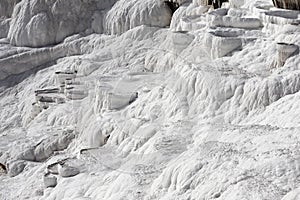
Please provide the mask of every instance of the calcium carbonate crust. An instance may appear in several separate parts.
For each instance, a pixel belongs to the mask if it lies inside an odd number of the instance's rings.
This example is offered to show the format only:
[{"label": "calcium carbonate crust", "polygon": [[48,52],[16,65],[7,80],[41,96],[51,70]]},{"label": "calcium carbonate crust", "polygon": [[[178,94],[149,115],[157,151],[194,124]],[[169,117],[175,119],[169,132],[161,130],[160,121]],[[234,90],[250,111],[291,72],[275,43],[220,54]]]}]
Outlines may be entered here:
[{"label": "calcium carbonate crust", "polygon": [[[174,13],[161,0],[122,0],[116,1],[78,0],[74,1],[52,0],[23,0],[14,7],[14,15],[6,14],[1,19],[0,28],[3,38],[9,25],[8,39],[0,39],[0,162],[3,169],[0,173],[0,199],[43,199],[47,200],[88,199],[139,199],[156,200],[191,199],[195,200],[210,199],[232,200],[251,199],[282,200],[297,200],[300,194],[299,167],[300,58],[299,53],[300,40],[299,11],[277,10],[269,0],[241,1],[231,0],[220,9],[214,10],[203,1],[176,1],[180,6]],[[8,2],[4,1],[0,6],[8,6]]]}]

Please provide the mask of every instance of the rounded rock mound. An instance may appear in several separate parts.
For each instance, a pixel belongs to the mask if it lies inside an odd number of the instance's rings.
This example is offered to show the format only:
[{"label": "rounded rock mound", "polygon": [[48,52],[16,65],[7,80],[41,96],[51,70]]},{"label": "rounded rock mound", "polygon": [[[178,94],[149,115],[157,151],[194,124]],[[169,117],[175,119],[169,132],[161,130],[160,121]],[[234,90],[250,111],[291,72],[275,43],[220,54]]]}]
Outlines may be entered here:
[{"label": "rounded rock mound", "polygon": [[59,43],[63,41],[66,37],[76,33],[84,32],[92,27],[93,20],[93,16],[97,11],[106,9],[111,7],[115,0],[107,0],[103,1],[97,0],[24,0],[15,6],[12,17],[11,25],[8,34],[9,39],[11,44],[18,46],[40,47]]},{"label": "rounded rock mound", "polygon": [[172,10],[165,4],[163,0],[119,0],[106,15],[105,20],[105,30],[110,34],[121,34],[133,28],[138,26],[143,25],[158,27],[165,27],[170,25],[172,14]]}]

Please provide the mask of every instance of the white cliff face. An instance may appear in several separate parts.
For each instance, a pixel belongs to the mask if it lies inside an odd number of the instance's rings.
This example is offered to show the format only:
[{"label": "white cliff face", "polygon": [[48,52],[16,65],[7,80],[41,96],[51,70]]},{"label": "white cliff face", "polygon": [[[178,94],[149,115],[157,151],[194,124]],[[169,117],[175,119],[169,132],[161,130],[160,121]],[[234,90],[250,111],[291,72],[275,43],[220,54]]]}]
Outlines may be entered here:
[{"label": "white cliff face", "polygon": [[0,20],[0,29],[1,33],[0,34],[0,38],[5,38],[7,37],[10,25],[11,19],[2,19],[4,20]]},{"label": "white cliff face", "polygon": [[110,11],[106,14],[105,21],[105,28],[107,33],[114,34],[120,34],[125,32],[133,28],[141,25],[145,25],[150,26],[159,27],[163,28],[169,25],[171,20],[171,11],[164,2],[165,1],[159,0],[155,1],[149,0],[144,1],[134,0],[121,0],[116,3]]},{"label": "white cliff face", "polygon": [[63,1],[59,0],[55,1],[35,0],[32,1],[28,0],[26,1],[22,1],[14,10],[10,29],[8,35],[11,43],[18,46],[22,46],[39,47],[56,44],[63,41],[66,37],[76,33],[85,32],[90,30],[93,20],[92,16],[98,11],[104,10],[111,7],[114,1],[101,1],[93,0],[89,1],[77,0]]},{"label": "white cliff face", "polygon": [[13,12],[13,10],[15,6],[21,0],[4,0],[0,2],[0,39],[2,38],[6,38],[9,30],[10,24],[11,19],[10,19]]},{"label": "white cliff face", "polygon": [[[299,196],[299,116],[300,64],[299,49],[300,43],[299,12],[275,9],[269,0],[253,1],[229,1],[230,7],[214,10],[206,6],[199,6],[200,1],[179,1],[180,6],[173,14],[163,1],[149,0],[115,1],[103,1],[23,0],[14,9],[8,40],[2,39],[0,44],[0,162],[4,167],[0,173],[0,199],[40,199],[51,200],[84,199],[145,199],[149,200],[206,199],[239,200],[243,199],[296,200]],[[68,26],[58,26],[65,22]]]},{"label": "white cliff face", "polygon": [[56,44],[63,41],[66,37],[76,33],[80,33],[85,34],[94,31],[98,33],[106,32],[112,34],[120,34],[136,26],[145,25],[161,27],[165,27],[170,24],[171,16],[171,11],[163,1],[148,1],[144,2],[136,1],[119,1],[110,9],[115,0],[105,1],[94,0],[86,1],[81,0],[71,1],[40,1],[36,0],[32,1],[28,0],[22,2],[15,8],[8,36],[12,44],[19,46],[39,47]]},{"label": "white cliff face", "polygon": [[9,18],[12,15],[14,7],[17,6],[15,5],[21,1],[19,0],[2,0],[0,3],[0,16],[3,17]]}]

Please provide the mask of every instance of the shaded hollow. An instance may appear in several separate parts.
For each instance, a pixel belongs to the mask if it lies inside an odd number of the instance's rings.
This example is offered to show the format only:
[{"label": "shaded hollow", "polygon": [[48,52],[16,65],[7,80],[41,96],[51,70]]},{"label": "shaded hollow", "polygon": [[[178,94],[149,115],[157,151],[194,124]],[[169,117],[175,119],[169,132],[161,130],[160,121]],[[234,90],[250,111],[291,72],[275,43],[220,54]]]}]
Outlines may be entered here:
[{"label": "shaded hollow", "polygon": [[295,10],[300,10],[300,1],[298,0],[272,0],[275,7],[286,9]]},{"label": "shaded hollow", "polygon": [[172,14],[179,8],[179,4],[175,2],[169,1],[164,1],[165,4],[169,7],[172,12]]}]

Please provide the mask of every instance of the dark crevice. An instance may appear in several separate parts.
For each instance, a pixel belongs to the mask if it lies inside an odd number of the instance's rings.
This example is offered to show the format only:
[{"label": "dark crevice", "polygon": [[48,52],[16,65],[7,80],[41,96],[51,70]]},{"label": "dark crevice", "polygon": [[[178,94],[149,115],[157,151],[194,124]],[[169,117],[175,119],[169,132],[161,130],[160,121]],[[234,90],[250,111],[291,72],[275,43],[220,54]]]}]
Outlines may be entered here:
[{"label": "dark crevice", "polygon": [[207,5],[213,5],[214,9],[216,9],[221,8],[221,7],[224,2],[228,2],[228,0],[207,0]]},{"label": "dark crevice", "polygon": [[175,2],[169,1],[164,1],[165,4],[169,7],[172,12],[172,14],[179,8],[179,4]]},{"label": "dark crevice", "polygon": [[273,3],[275,7],[286,9],[295,10],[300,10],[300,1],[298,0],[272,0]]},{"label": "dark crevice", "polygon": [[7,170],[5,165],[1,163],[0,164],[0,168],[6,172]]}]

